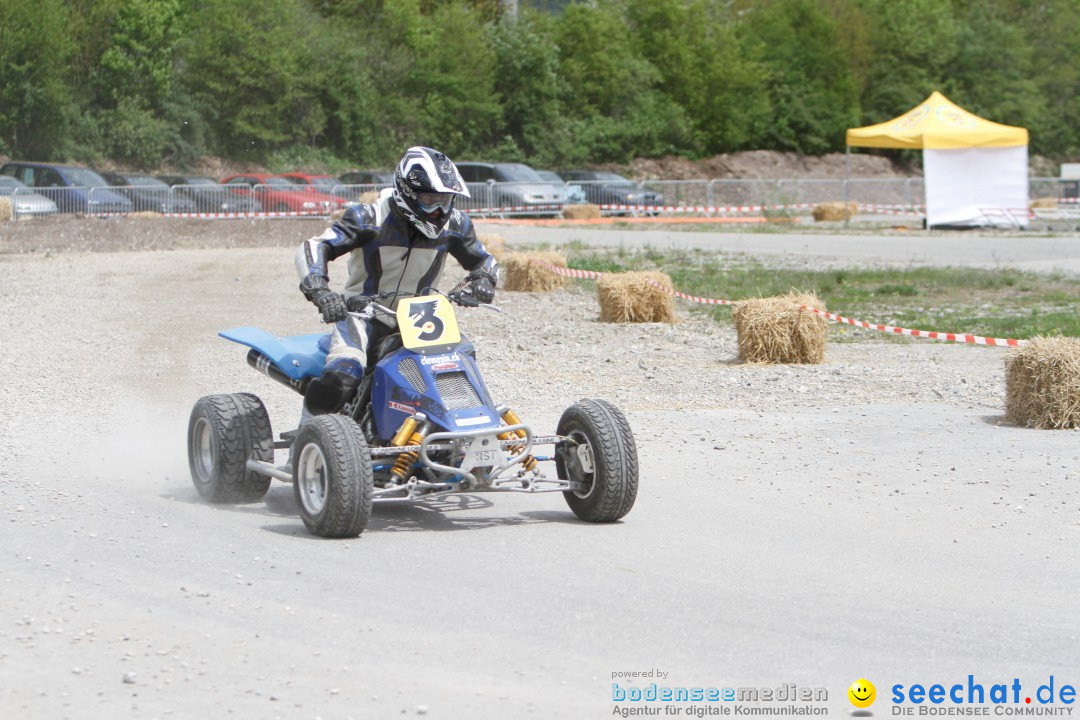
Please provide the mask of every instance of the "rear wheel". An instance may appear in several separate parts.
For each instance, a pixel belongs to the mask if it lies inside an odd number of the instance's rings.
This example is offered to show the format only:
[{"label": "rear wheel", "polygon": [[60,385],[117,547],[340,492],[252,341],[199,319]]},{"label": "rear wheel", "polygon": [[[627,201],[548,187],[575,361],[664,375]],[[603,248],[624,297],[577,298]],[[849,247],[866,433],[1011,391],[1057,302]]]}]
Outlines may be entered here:
[{"label": "rear wheel", "polygon": [[622,413],[614,405],[602,400],[583,399],[564,411],[556,432],[572,441],[560,443],[556,449],[556,459],[559,477],[577,483],[577,489],[563,493],[572,511],[581,519],[591,522],[612,522],[625,516],[634,506],[638,485],[638,463],[635,443],[628,423]]},{"label": "rear wheel", "polygon": [[268,489],[272,479],[248,469],[246,465],[248,459],[273,462],[273,436],[268,414],[260,399],[250,393],[206,395],[196,402],[189,419],[188,442],[189,465],[195,488],[204,499],[217,503],[245,503],[260,500]]},{"label": "rear wheel", "polygon": [[373,476],[368,447],[361,429],[351,418],[336,414],[316,416],[300,428],[293,444],[292,457],[294,488],[301,517],[309,531],[318,536],[331,538],[354,537],[363,532],[370,517],[373,499]]}]

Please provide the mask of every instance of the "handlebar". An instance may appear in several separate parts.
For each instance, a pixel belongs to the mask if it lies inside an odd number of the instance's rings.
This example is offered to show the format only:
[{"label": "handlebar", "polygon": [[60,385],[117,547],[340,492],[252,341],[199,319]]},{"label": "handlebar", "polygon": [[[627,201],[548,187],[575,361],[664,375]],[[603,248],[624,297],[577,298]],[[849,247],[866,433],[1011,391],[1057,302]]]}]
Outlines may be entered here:
[{"label": "handlebar", "polygon": [[[378,301],[399,296],[408,297],[417,297],[409,293],[390,292],[370,296],[356,295],[346,298],[346,307],[350,315],[370,320],[377,313],[392,317],[396,316],[395,311],[388,307],[379,303]],[[487,308],[497,312],[501,312],[500,308],[490,304],[481,303],[461,283],[444,296],[459,306],[472,308],[479,307]]]}]

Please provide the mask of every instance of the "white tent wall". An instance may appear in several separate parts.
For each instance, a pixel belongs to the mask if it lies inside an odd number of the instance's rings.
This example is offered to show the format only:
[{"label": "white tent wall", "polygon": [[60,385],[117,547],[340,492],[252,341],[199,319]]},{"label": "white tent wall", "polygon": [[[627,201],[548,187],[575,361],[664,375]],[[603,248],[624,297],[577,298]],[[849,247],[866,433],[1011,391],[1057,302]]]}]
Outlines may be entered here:
[{"label": "white tent wall", "polygon": [[924,168],[927,222],[928,226],[944,225],[1001,226],[1026,226],[1028,221],[1028,147],[1024,145],[1011,147],[977,147],[960,149],[924,150]]}]

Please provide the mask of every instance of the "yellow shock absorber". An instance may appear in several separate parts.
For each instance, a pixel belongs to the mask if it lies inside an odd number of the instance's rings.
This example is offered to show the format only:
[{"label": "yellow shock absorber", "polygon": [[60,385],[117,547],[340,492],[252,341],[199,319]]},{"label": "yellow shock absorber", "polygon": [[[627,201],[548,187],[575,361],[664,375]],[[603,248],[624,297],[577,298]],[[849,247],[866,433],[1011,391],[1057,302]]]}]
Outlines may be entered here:
[{"label": "yellow shock absorber", "polygon": [[[522,423],[520,419],[513,410],[506,408],[500,417],[509,425],[514,425]],[[508,440],[514,437],[525,438],[526,434],[524,430],[519,429],[512,432],[505,432],[498,435],[500,440]],[[523,459],[521,463],[527,470],[536,472],[537,464],[536,459],[529,454]],[[523,449],[523,445],[513,446],[511,452],[515,455],[519,454]]]},{"label": "yellow shock absorber", "polygon": [[[419,423],[414,417],[408,417],[403,423],[391,441],[391,445],[398,447],[421,444],[426,433],[423,429],[419,431],[417,430]],[[420,454],[416,451],[399,454],[390,474],[399,482],[403,481],[411,468],[418,458]]]}]

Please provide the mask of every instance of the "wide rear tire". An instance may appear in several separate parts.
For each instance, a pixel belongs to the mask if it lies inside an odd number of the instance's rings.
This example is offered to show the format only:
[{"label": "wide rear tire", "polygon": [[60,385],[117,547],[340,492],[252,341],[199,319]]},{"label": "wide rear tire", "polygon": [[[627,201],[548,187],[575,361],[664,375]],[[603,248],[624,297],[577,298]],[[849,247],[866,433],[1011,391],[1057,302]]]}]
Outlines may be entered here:
[{"label": "wide rear tire", "polygon": [[634,506],[638,485],[638,462],[635,442],[629,424],[623,414],[614,405],[602,400],[582,399],[563,412],[556,433],[570,438],[578,444],[564,443],[557,447],[556,458],[559,477],[579,483],[583,488],[563,493],[567,503],[577,517],[590,522],[613,522],[625,516]]},{"label": "wide rear tire", "polygon": [[213,503],[248,503],[260,500],[268,490],[271,478],[247,469],[246,464],[248,459],[273,462],[273,437],[269,416],[260,399],[251,393],[207,395],[197,401],[190,416],[188,434],[189,465],[194,485],[201,497]]},{"label": "wide rear tire", "polygon": [[356,537],[366,528],[372,509],[374,484],[369,450],[362,430],[351,418],[336,414],[315,416],[299,429],[292,450],[292,465],[295,494],[301,517],[308,530],[318,536],[330,538]]}]

